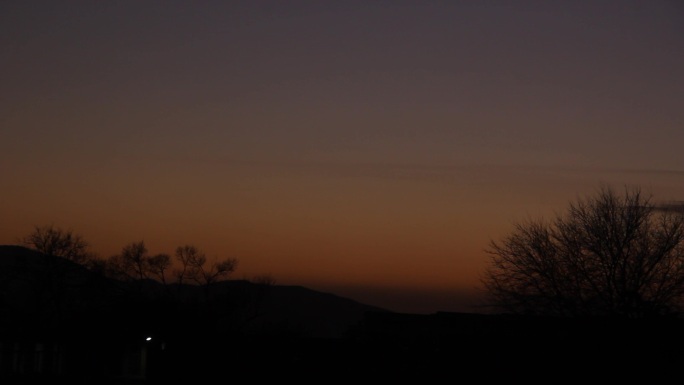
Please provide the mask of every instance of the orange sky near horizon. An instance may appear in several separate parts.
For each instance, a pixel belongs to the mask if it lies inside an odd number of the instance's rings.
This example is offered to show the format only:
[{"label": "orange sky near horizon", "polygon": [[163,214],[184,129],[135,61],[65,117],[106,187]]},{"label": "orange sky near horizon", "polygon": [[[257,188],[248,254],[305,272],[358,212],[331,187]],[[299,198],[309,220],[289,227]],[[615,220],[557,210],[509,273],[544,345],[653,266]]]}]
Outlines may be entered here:
[{"label": "orange sky near horizon", "polygon": [[51,224],[80,233],[102,258],[118,252],[127,243],[144,240],[151,253],[172,253],[177,246],[195,244],[210,256],[238,258],[237,278],[271,275],[278,284],[303,285],[401,312],[467,311],[488,257],[484,251],[489,241],[506,235],[517,221],[562,213],[568,202],[605,186],[639,186],[657,202],[684,201],[684,7],[672,1],[442,2],[438,1],[316,2],[247,1],[192,3],[184,1],[95,3],[80,1],[63,3],[7,1],[0,5],[0,157],[0,244],[13,244],[36,225]]}]

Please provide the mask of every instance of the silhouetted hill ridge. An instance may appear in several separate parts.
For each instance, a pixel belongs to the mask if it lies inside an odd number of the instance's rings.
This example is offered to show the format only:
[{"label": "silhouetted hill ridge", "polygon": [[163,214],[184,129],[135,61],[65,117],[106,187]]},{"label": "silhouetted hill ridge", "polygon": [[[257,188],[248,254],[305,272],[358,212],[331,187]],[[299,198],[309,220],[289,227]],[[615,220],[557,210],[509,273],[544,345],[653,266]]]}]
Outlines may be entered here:
[{"label": "silhouetted hill ridge", "polygon": [[146,353],[147,383],[193,383],[225,375],[226,362],[244,373],[259,375],[267,372],[291,379],[307,378],[318,381],[345,377],[350,381],[372,377],[385,381],[413,379],[433,383],[476,376],[496,381],[516,379],[544,383],[559,374],[583,381],[599,374],[605,379],[632,378],[634,373],[668,376],[678,374],[684,355],[684,328],[680,319],[629,320],[563,318],[490,314],[437,312],[429,315],[391,312],[330,293],[321,292],[298,285],[266,285],[243,280],[228,280],[206,287],[160,283],[152,280],[126,282],[111,280],[64,259],[47,256],[20,246],[0,246],[0,383],[10,383],[17,373],[32,373],[40,356],[60,367],[59,371],[43,373],[48,383],[98,383],[130,372],[123,364],[142,361],[142,352]]},{"label": "silhouetted hill ridge", "polygon": [[[389,312],[387,310],[333,294],[310,289],[300,285],[274,285],[255,283],[245,280],[228,280],[213,283],[209,289],[212,299],[226,306],[224,311],[232,311],[231,317],[225,318],[225,322],[230,322],[231,326],[250,333],[288,333],[317,338],[338,338],[344,336],[347,331],[361,323],[367,312]],[[147,299],[162,298],[165,293],[171,293],[187,303],[200,303],[208,298],[204,287],[196,285],[163,284],[151,279],[126,282],[105,277],[80,265],[60,257],[50,256],[22,246],[14,245],[0,245],[0,289],[6,293],[4,304],[12,309],[34,301],[30,294],[37,290],[55,294],[55,285],[72,287],[69,296],[79,298],[84,295],[97,295],[87,285],[99,280],[99,294],[107,298],[98,305],[105,306],[113,302],[120,306],[122,290],[128,293],[137,293]],[[64,282],[54,282],[61,278]]]}]

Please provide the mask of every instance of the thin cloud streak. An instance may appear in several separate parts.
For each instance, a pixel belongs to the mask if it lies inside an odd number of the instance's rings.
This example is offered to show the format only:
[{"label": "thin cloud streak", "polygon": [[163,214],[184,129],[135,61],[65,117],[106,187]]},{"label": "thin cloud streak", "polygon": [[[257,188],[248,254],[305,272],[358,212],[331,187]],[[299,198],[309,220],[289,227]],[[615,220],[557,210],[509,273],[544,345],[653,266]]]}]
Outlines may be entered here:
[{"label": "thin cloud streak", "polygon": [[668,202],[664,203],[656,204],[655,208],[660,211],[667,212],[671,212],[684,214],[684,201],[676,201],[672,202]]},{"label": "thin cloud streak", "polygon": [[191,159],[183,157],[175,157],[174,161],[184,165],[193,164],[208,164],[232,167],[253,169],[267,174],[272,172],[279,173],[283,172],[321,176],[353,178],[371,178],[401,180],[446,181],[466,176],[480,176],[513,173],[517,174],[562,175],[608,175],[627,174],[647,176],[652,175],[679,177],[684,177],[684,170],[672,169],[634,168],[581,167],[558,165],[536,165],[492,164],[481,163],[477,164],[441,165],[418,163],[363,162],[354,163],[350,162],[322,161],[294,161],[290,160],[276,161],[259,161],[211,157],[201,158],[195,157]]}]

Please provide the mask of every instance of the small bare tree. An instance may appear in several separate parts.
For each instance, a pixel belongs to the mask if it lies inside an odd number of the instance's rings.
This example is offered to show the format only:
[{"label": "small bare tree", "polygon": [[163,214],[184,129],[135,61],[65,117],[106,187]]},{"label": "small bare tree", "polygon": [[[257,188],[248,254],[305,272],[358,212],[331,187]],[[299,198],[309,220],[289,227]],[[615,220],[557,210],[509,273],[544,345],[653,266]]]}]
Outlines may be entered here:
[{"label": "small bare tree", "polygon": [[624,195],[616,194],[611,188],[602,188],[597,195],[570,204],[566,214],[550,222],[540,220],[517,224],[514,232],[499,242],[492,241],[488,250],[491,256],[490,264],[484,274],[483,283],[490,296],[491,304],[515,313],[522,313],[579,316],[586,315],[612,315],[628,317],[641,317],[674,313],[680,310],[684,296],[684,216],[677,212],[658,210],[649,197],[644,197],[640,190],[626,188]]},{"label": "small bare tree", "polygon": [[174,272],[174,275],[177,283],[182,284],[186,283],[186,280],[194,280],[197,273],[195,266],[206,261],[205,255],[196,246],[191,245],[177,247],[175,255],[176,259],[180,265]]},{"label": "small bare tree", "polygon": [[47,255],[61,257],[84,266],[93,256],[89,251],[89,244],[79,235],[70,230],[64,230],[53,225],[46,225],[44,226],[35,226],[32,232],[21,239],[21,243],[28,247],[41,252]]},{"label": "small bare tree", "polygon": [[144,241],[132,242],[123,247],[121,251],[121,261],[126,272],[136,279],[146,279],[150,270],[149,261],[147,254],[147,248]]},{"label": "small bare tree", "polygon": [[161,253],[156,255],[149,257],[147,264],[151,275],[158,279],[162,283],[166,285],[167,283],[166,276],[166,272],[170,267],[172,263],[171,258],[168,254]]},{"label": "small bare tree", "polygon": [[124,246],[120,254],[112,256],[109,261],[110,265],[110,270],[114,272],[114,275],[127,280],[140,280],[147,279],[150,271],[148,251],[143,241],[129,243]]},{"label": "small bare tree", "polygon": [[175,271],[175,276],[177,283],[181,285],[188,281],[192,281],[196,284],[204,287],[206,295],[209,295],[210,286],[216,282],[226,279],[237,267],[237,259],[229,258],[219,261],[215,261],[207,266],[207,258],[204,252],[193,245],[186,245],[176,248],[176,257],[177,261],[180,265]]},{"label": "small bare tree", "polygon": [[29,234],[19,239],[22,244],[45,255],[33,269],[32,274],[23,274],[19,277],[8,277],[7,279],[18,279],[28,284],[33,294],[36,309],[49,319],[57,320],[66,315],[66,309],[85,298],[81,294],[86,292],[91,282],[92,277],[84,273],[84,268],[93,269],[97,260],[94,253],[89,251],[89,244],[82,237],[71,230],[67,230],[51,225],[36,226]]}]

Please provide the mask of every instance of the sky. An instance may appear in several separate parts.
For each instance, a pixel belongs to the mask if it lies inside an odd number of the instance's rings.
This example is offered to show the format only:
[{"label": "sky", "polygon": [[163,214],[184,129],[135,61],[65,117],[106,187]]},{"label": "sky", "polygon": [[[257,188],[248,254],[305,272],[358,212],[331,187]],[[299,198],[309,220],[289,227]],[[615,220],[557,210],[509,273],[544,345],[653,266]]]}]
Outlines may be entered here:
[{"label": "sky", "polygon": [[193,243],[211,258],[236,258],[240,262],[232,278],[247,279],[268,274],[280,285],[300,285],[400,312],[474,311],[480,303],[480,280],[490,256],[486,252],[489,242],[506,236],[518,221],[561,214],[569,202],[596,192],[602,186],[637,186],[660,202],[684,200],[684,5],[677,0],[611,1],[351,1],[6,1],[0,2],[0,244],[14,244],[37,225],[51,224],[81,234],[102,258],[117,254],[125,244],[143,240],[151,253],[173,253],[176,247]]}]

